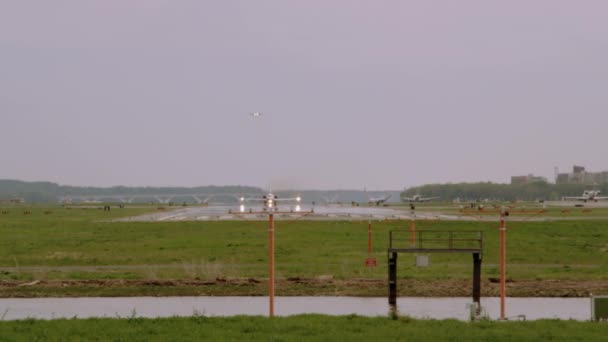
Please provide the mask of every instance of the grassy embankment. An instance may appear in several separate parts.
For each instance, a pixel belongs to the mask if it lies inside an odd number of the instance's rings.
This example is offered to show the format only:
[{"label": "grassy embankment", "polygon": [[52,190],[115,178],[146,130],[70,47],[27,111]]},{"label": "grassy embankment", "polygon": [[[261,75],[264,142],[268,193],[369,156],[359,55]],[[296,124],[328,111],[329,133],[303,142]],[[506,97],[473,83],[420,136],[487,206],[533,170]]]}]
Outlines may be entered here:
[{"label": "grassy embankment", "polygon": [[[267,228],[264,222],[231,221],[227,222],[108,222],[107,219],[146,212],[151,208],[115,209],[108,213],[97,209],[31,207],[28,215],[23,214],[24,208],[12,207],[0,210],[10,212],[0,215],[0,296],[113,295],[262,295],[266,293],[267,261]],[[367,222],[297,221],[278,221],[276,225],[277,295],[386,295],[386,252],[389,230],[403,230],[403,245],[407,246],[409,221],[382,221],[373,223],[374,256],[378,259],[378,267],[371,269],[363,267],[367,253]],[[511,295],[586,295],[590,292],[597,293],[608,286],[608,220],[576,220],[551,222],[508,222],[508,277],[513,280]],[[431,267],[415,268],[412,255],[401,255],[398,274],[404,286],[400,286],[400,295],[469,295],[472,264],[470,255],[431,254]],[[419,221],[417,225],[420,230],[482,230],[484,235],[483,295],[496,295],[496,288],[492,278],[498,277],[498,231],[494,222],[465,222]],[[28,282],[35,282],[30,286],[16,286]]]},{"label": "grassy embankment", "polygon": [[249,317],[214,318],[199,316],[188,318],[145,319],[141,318],[115,319],[79,319],[43,321],[32,320],[0,322],[0,335],[5,341],[58,340],[122,340],[133,341],[170,340],[217,341],[228,340],[299,341],[303,340],[330,341],[346,340],[350,341],[389,340],[431,341],[456,340],[517,341],[559,340],[570,341],[600,341],[605,340],[606,327],[602,324],[586,322],[544,320],[525,322],[486,322],[469,323],[452,320],[415,320],[404,318],[393,320],[386,318],[369,318],[357,316],[346,316],[338,317],[314,315],[269,318]]},{"label": "grassy embankment", "polygon": [[[536,217],[554,219],[558,220],[563,219],[569,220],[578,218],[587,219],[608,219],[608,208],[602,207],[596,207],[594,203],[587,204],[581,203],[573,203],[567,206],[551,206],[543,207],[543,205],[538,203],[523,203],[521,204],[505,204],[504,209],[510,212],[510,216],[525,218],[532,218]],[[461,204],[439,203],[424,203],[422,204],[415,204],[416,212],[435,212],[448,215],[479,217],[498,217],[498,212],[502,207],[498,205],[483,203],[479,203],[484,207],[480,210],[476,204],[472,209],[467,203]],[[391,204],[390,207],[394,208],[398,208],[409,211],[409,204]],[[581,207],[575,207],[575,204],[584,206]],[[542,211],[542,213],[537,212]]]}]

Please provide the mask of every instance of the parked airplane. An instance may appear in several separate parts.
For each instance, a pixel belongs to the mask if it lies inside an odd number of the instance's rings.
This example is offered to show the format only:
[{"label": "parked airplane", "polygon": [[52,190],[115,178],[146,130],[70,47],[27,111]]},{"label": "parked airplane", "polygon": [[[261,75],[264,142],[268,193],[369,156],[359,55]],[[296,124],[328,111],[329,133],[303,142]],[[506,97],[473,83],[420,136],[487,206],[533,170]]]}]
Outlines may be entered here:
[{"label": "parked airplane", "polygon": [[279,202],[283,203],[286,202],[296,202],[296,210],[299,210],[299,204],[301,201],[301,197],[299,196],[292,198],[280,198],[276,195],[270,192],[260,197],[256,197],[250,198],[240,197],[241,206],[240,207],[241,211],[244,211],[244,202],[262,202],[264,211],[272,210],[277,211],[278,209]]},{"label": "parked airplane", "polygon": [[[378,197],[370,197],[368,193],[368,201],[370,204],[374,203],[378,206],[385,203],[388,199],[390,199],[392,195],[390,194],[384,196]],[[365,191],[366,193],[367,195],[367,191]]]},{"label": "parked airplane", "polygon": [[401,197],[401,200],[404,202],[413,202],[420,203],[429,201],[440,198],[438,197],[423,197],[419,194],[417,194],[411,197]]},{"label": "parked airplane", "polygon": [[326,205],[334,204],[338,203],[338,199],[339,195],[337,194],[333,195],[333,196],[328,194],[327,196],[320,196],[322,197]]},{"label": "parked airplane", "polygon": [[592,201],[596,202],[599,200],[604,200],[608,199],[608,197],[602,197],[598,196],[600,192],[599,190],[585,190],[582,195],[583,196],[568,196],[562,197],[562,200],[574,200],[586,202],[588,201]]}]

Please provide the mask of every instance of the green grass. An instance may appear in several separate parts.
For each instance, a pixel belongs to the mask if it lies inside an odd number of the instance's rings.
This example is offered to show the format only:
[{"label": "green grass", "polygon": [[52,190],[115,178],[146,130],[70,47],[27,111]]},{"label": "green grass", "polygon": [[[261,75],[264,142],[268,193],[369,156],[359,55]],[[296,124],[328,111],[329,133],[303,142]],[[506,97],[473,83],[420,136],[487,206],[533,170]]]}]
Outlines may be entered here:
[{"label": "green grass", "polygon": [[[608,208],[602,207],[591,207],[587,206],[581,207],[569,206],[557,207],[553,206],[544,208],[540,205],[536,204],[528,204],[520,206],[520,205],[505,206],[511,217],[530,218],[569,219],[582,218],[590,219],[595,218],[600,218],[604,219],[608,218]],[[475,217],[475,216],[490,217],[494,216],[498,219],[500,207],[494,207],[491,205],[484,204],[484,209],[471,208],[465,205],[462,210],[459,205],[445,205],[441,206],[425,204],[416,206],[416,212],[435,212],[450,215],[460,216],[465,215]]]},{"label": "green grass", "polygon": [[[146,222],[109,222],[114,218],[143,213],[156,208],[114,209],[110,213],[97,209],[46,207],[31,207],[31,214],[23,215],[23,208],[10,207],[8,214],[0,215],[0,280],[69,279],[205,279],[220,277],[250,277],[263,278],[267,276],[267,223],[258,221]],[[302,221],[276,221],[276,256],[278,277],[313,277],[328,275],[341,279],[360,278],[384,279],[387,273],[386,256],[389,230],[403,230],[402,239],[394,243],[408,246],[409,221],[382,221],[373,223],[373,255],[378,259],[378,267],[371,269],[363,267],[367,253],[367,222],[327,221]],[[546,222],[508,222],[507,243],[508,277],[516,279],[608,279],[608,220],[573,220]],[[412,255],[401,255],[398,274],[402,278],[431,279],[471,279],[471,255],[447,254],[433,254],[429,268],[415,268]],[[482,230],[484,238],[482,277],[496,277],[498,273],[498,231],[496,222],[418,221],[417,228],[421,230]]]},{"label": "green grass", "polygon": [[55,341],[78,340],[151,341],[177,340],[182,341],[232,341],[236,340],[257,341],[300,341],[304,340],[325,341],[468,341],[472,340],[501,341],[528,341],[551,340],[576,341],[605,341],[606,325],[588,322],[546,320],[523,322],[485,322],[469,323],[452,320],[418,320],[403,318],[392,320],[388,318],[370,318],[350,315],[340,317],[316,315],[301,315],[299,316],[267,318],[241,316],[224,318],[197,316],[186,318],[147,319],[132,317],[125,319],[64,319],[48,321],[34,320],[12,321],[0,322],[0,336],[3,341],[30,341],[34,340]]}]

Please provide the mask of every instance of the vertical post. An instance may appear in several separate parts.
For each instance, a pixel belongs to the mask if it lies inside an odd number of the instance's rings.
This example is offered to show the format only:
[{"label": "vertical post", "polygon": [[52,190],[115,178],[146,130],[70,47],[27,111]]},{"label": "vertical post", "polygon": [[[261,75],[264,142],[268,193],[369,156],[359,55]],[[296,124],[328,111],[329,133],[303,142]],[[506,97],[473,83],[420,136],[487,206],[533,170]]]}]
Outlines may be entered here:
[{"label": "vertical post", "polygon": [[480,253],[473,253],[473,262],[474,266],[473,271],[473,302],[477,304],[477,312],[479,315],[481,307],[480,304],[481,280],[481,260]]},{"label": "vertical post", "polygon": [[500,238],[500,316],[501,320],[505,320],[505,307],[506,285],[506,267],[505,263],[506,255],[506,230],[505,215],[505,211],[503,208],[500,215],[500,226],[499,230]]},{"label": "vertical post", "polygon": [[416,220],[412,219],[410,227],[410,247],[413,248],[415,247],[415,221]]},{"label": "vertical post", "polygon": [[413,248],[415,247],[415,211],[413,206],[412,204],[411,215],[410,235],[410,247]]},{"label": "vertical post", "polygon": [[368,223],[368,255],[371,255],[372,251],[372,227],[371,220],[369,220]]},{"label": "vertical post", "polygon": [[274,289],[275,281],[274,268],[275,256],[274,249],[275,251],[274,244],[274,220],[273,215],[271,212],[269,215],[269,317],[273,318],[274,314]]},{"label": "vertical post", "polygon": [[389,305],[396,305],[397,293],[397,252],[390,251],[388,259],[389,283]]}]

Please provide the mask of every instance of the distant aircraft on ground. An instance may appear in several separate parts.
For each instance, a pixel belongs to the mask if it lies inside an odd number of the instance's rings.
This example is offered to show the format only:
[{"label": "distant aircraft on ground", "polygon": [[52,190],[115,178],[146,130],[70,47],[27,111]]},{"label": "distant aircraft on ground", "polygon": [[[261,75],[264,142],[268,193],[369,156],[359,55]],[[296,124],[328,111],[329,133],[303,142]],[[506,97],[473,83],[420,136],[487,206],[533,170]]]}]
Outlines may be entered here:
[{"label": "distant aircraft on ground", "polygon": [[337,194],[336,194],[332,196],[331,195],[323,196],[322,197],[325,203],[325,204],[329,205],[330,204],[334,204],[338,203],[338,199],[339,195]]},{"label": "distant aircraft on ground", "polygon": [[596,202],[599,200],[604,200],[608,199],[608,197],[602,197],[598,196],[600,192],[599,190],[585,190],[582,195],[583,196],[568,196],[562,197],[562,200],[574,200],[586,202],[588,201],[592,201]]},{"label": "distant aircraft on ground", "polygon": [[244,211],[244,202],[263,202],[263,211],[278,211],[279,203],[292,202],[296,202],[296,211],[299,211],[299,204],[301,201],[301,197],[299,196],[291,198],[280,198],[276,195],[270,192],[260,197],[247,198],[243,197],[238,198],[241,202],[240,211]]},{"label": "distant aircraft on ground", "polygon": [[260,112],[254,112],[250,113],[250,116],[255,117],[261,117],[262,115],[262,113]]},{"label": "distant aircraft on ground", "polygon": [[438,197],[423,197],[419,194],[417,194],[411,197],[401,197],[401,200],[404,202],[413,202],[420,203],[429,201],[440,198]]},{"label": "distant aircraft on ground", "polygon": [[378,206],[385,203],[388,199],[390,199],[392,195],[391,194],[385,195],[383,194],[382,196],[378,197],[371,197],[366,190],[364,190],[368,197],[368,203],[373,204],[371,203],[375,203]]}]

